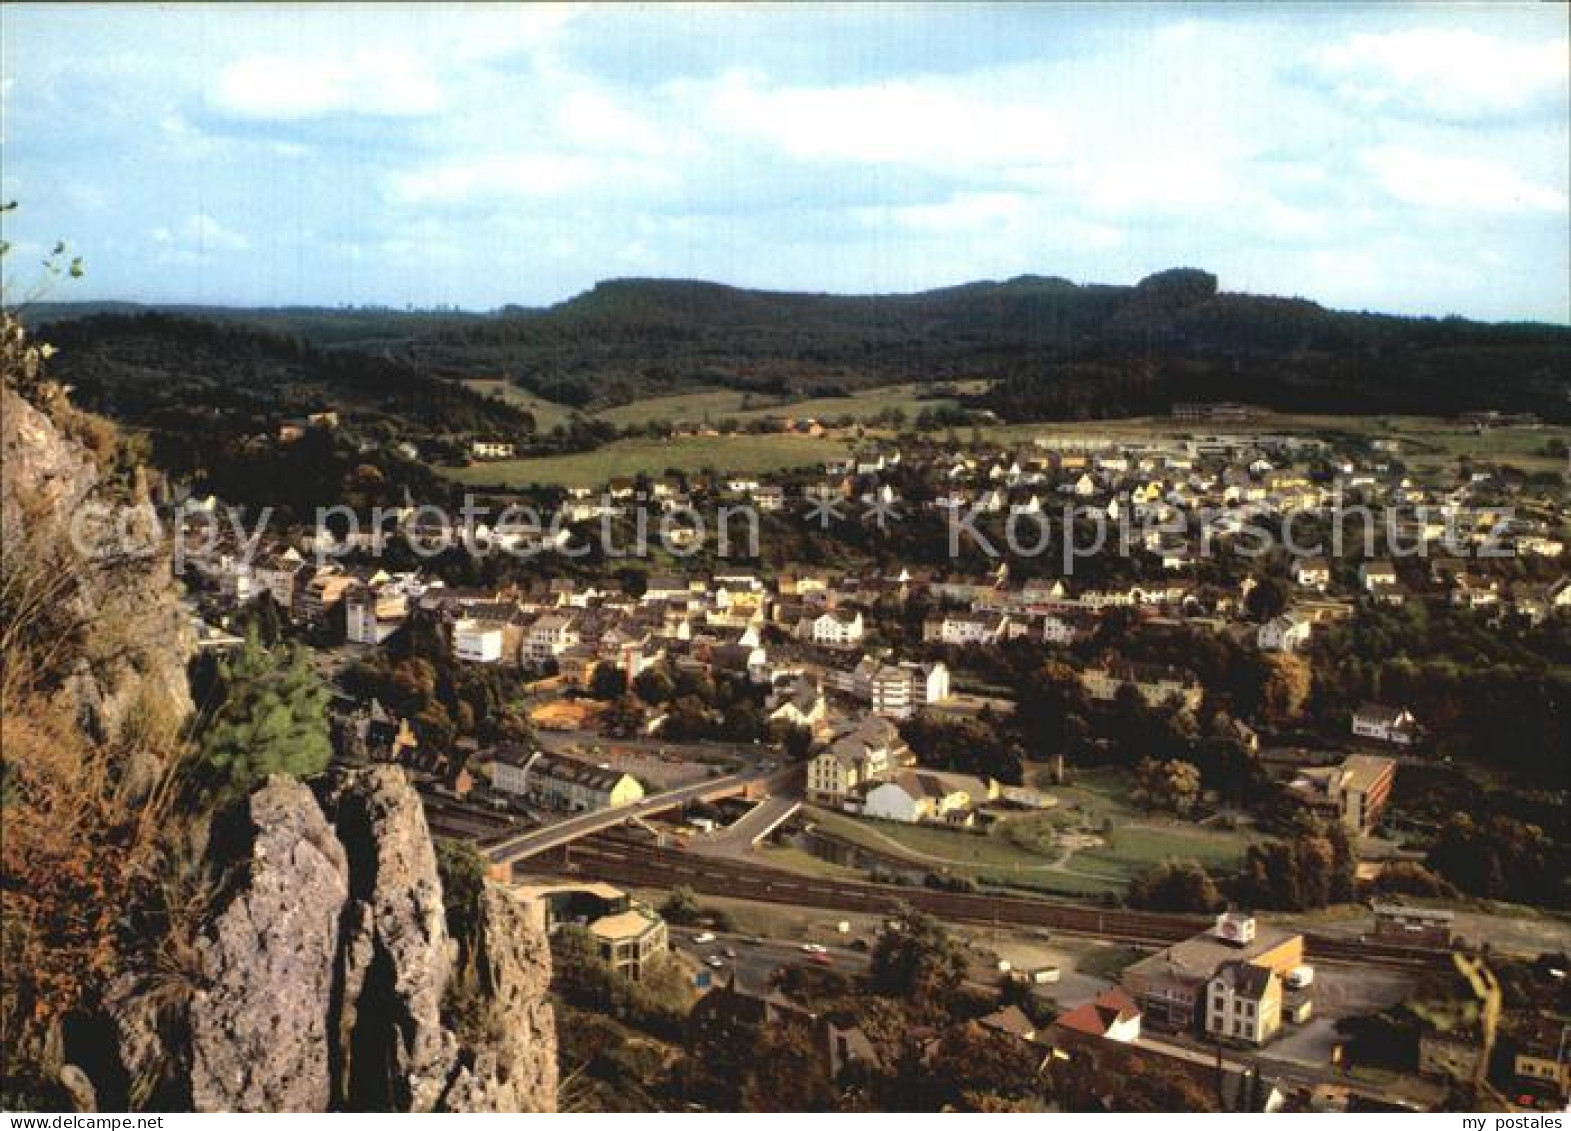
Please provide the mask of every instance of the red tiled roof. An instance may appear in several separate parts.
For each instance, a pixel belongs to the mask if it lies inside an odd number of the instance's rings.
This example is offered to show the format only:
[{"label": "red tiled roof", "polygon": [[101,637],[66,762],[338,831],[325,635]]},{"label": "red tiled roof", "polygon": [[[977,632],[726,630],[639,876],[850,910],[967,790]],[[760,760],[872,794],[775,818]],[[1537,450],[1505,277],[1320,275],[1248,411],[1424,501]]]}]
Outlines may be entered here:
[{"label": "red tiled roof", "polygon": [[1116,987],[1106,991],[1095,1000],[1061,1015],[1054,1020],[1054,1025],[1076,1032],[1099,1037],[1105,1036],[1109,1029],[1116,1023],[1139,1015],[1140,1011],[1135,1002],[1122,990]]}]

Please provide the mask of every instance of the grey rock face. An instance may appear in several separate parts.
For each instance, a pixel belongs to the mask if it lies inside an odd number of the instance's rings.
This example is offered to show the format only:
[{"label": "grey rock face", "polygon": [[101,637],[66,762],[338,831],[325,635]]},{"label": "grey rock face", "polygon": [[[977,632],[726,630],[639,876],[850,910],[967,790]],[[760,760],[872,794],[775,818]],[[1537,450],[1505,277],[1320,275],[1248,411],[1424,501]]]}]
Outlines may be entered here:
[{"label": "grey rock face", "polygon": [[[556,1042],[553,1012],[543,992],[551,977],[549,949],[514,896],[501,886],[487,885],[482,895],[481,921],[475,945],[475,972],[480,991],[488,1001],[493,1024],[491,1037],[465,1058],[441,1106],[454,1111],[499,1112],[554,1111],[557,1088]],[[541,1049],[549,1049],[552,1055],[542,1056]]]},{"label": "grey rock face", "polygon": [[442,1025],[441,1006],[451,967],[449,940],[435,854],[419,799],[397,767],[378,766],[347,775],[329,791],[327,803],[351,863],[351,900],[344,942],[343,999],[339,1030],[344,1068],[340,1101],[352,1109],[430,1111],[444,1092],[456,1059],[456,1041]]},{"label": "grey rock face", "polygon": [[[132,503],[104,492],[95,466],[81,445],[66,435],[46,415],[8,387],[0,391],[0,542],[17,561],[30,561],[50,587],[51,624],[114,624],[116,633],[83,632],[79,660],[62,689],[88,733],[100,739],[116,739],[140,711],[178,722],[193,711],[185,669],[195,642],[169,573],[169,545],[151,540],[150,514],[140,510],[123,528],[134,535],[129,546],[120,546],[121,508]],[[134,788],[151,782],[157,767],[132,764],[123,768],[124,779]]]},{"label": "grey rock face", "polygon": [[313,1111],[326,1109],[333,1093],[329,1062],[328,1022],[341,923],[350,885],[345,854],[307,787],[292,779],[275,777],[249,798],[244,810],[250,828],[237,830],[244,837],[232,894],[222,905],[198,946],[205,983],[189,1007],[191,1101],[196,1110]]},{"label": "grey rock face", "polygon": [[[487,883],[469,971],[485,1001],[488,1020],[482,1032],[455,1033],[442,1012],[457,949],[449,934],[435,855],[418,796],[398,768],[382,766],[340,774],[325,788],[323,804],[301,783],[277,777],[248,799],[236,828],[215,831],[220,863],[228,859],[232,882],[200,945],[205,983],[188,1005],[188,1041],[167,1043],[159,1052],[184,1064],[190,1105],[197,1110],[554,1111],[557,1079],[554,1020],[547,997],[551,971],[547,942],[506,888]],[[151,1036],[121,1051],[126,1064],[151,1060]],[[136,1009],[121,1005],[118,1016],[136,1017]],[[148,1028],[120,1026],[128,1038]]]}]

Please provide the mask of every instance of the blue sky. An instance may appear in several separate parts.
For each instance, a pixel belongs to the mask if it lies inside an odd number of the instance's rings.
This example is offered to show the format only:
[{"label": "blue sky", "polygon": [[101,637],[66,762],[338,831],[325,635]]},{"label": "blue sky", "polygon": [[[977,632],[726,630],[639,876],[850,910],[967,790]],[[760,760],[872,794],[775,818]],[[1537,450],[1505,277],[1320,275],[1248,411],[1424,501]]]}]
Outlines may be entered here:
[{"label": "blue sky", "polygon": [[86,255],[89,275],[53,296],[247,304],[547,304],[617,275],[692,277],[760,287],[847,292],[908,290],[1027,273],[1120,283],[1175,264],[1208,267],[1227,289],[1303,295],[1337,307],[1571,322],[1571,263],[1568,9],[1562,5],[1240,6],[863,5],[566,7],[6,6],[0,9],[3,74],[3,193],[22,207],[5,218],[13,287],[57,237]]}]

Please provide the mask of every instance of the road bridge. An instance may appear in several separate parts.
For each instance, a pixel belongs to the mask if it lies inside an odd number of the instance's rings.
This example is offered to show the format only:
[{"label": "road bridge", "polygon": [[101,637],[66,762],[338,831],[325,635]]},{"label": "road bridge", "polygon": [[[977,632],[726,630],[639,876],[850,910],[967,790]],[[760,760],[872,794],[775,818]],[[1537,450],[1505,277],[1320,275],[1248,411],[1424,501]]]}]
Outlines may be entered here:
[{"label": "road bridge", "polygon": [[631,821],[699,802],[710,802],[730,797],[767,798],[777,791],[789,788],[804,771],[800,764],[792,764],[785,767],[750,770],[711,779],[651,796],[633,804],[583,813],[552,824],[502,838],[482,847],[482,851],[497,869],[509,869],[515,863]]}]

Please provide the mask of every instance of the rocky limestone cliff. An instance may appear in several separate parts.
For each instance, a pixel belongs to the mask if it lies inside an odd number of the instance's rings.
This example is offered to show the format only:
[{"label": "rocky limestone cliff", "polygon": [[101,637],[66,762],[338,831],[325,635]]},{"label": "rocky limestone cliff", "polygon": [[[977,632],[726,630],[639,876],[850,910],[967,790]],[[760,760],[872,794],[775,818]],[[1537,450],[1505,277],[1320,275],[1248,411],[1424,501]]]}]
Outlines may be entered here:
[{"label": "rocky limestone cliff", "polygon": [[[60,689],[88,733],[101,740],[116,740],[136,710],[151,711],[180,720],[193,710],[185,670],[195,641],[169,572],[168,542],[158,553],[147,539],[149,511],[127,511],[139,501],[104,484],[97,466],[82,445],[64,433],[53,419],[7,385],[0,389],[0,542],[14,563],[24,560],[47,588],[47,614],[52,631],[71,636],[70,669],[60,673]],[[136,513],[138,519],[123,524],[135,537],[122,546],[121,516]],[[129,778],[146,780],[152,767],[126,767]]]},{"label": "rocky limestone cliff", "polygon": [[159,1105],[205,1110],[550,1111],[556,1106],[555,1030],[547,996],[550,971],[547,943],[508,890],[487,881],[471,949],[493,1021],[480,1037],[456,1033],[442,1012],[458,948],[448,933],[436,860],[418,797],[397,767],[377,767],[337,774],[316,794],[291,778],[272,778],[214,830],[213,863],[228,877],[199,944],[201,975],[182,1024],[152,1039],[151,1003],[145,993],[125,992],[113,1010],[128,1080],[160,1065]]},{"label": "rocky limestone cliff", "polygon": [[[504,887],[484,883],[477,920],[452,940],[434,847],[418,797],[398,768],[386,766],[334,774],[315,787],[276,776],[226,812],[167,830],[169,842],[205,844],[196,872],[210,880],[186,931],[158,927],[157,908],[120,906],[107,931],[135,922],[142,936],[102,938],[93,953],[116,952],[106,986],[78,972],[69,1017],[50,1021],[28,1050],[27,1079],[45,1101],[114,1109],[305,1111],[350,1108],[373,1110],[550,1111],[556,1104],[556,1034],[547,995],[551,967],[546,941]],[[5,664],[24,657],[30,683],[46,696],[39,718],[62,714],[72,737],[127,761],[113,769],[114,782],[79,785],[104,791],[100,804],[123,806],[169,776],[192,705],[186,668],[194,642],[165,553],[124,552],[113,539],[123,506],[139,504],[140,489],[109,481],[81,437],[114,443],[113,428],[73,412],[59,389],[42,380],[42,354],[7,316],[0,321],[0,546],[3,550]],[[451,1023],[444,1007],[455,979],[480,988],[482,1007]],[[119,741],[145,733],[152,717],[166,742]],[[98,851],[97,842],[82,836],[65,842],[72,850]],[[2,891],[17,879],[9,840]],[[16,1064],[5,1064],[0,1083],[16,1078]]]}]

